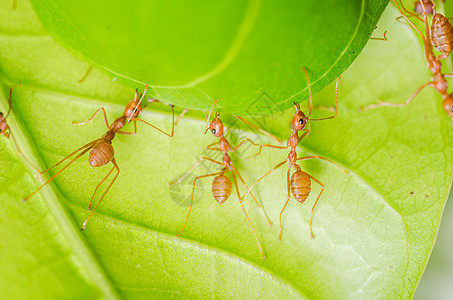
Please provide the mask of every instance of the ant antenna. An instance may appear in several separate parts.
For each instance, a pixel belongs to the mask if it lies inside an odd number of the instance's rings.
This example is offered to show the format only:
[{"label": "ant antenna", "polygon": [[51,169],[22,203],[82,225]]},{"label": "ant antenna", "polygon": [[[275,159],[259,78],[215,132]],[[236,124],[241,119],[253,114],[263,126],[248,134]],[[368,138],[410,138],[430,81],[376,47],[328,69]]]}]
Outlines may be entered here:
[{"label": "ant antenna", "polygon": [[302,69],[306,76],[308,86],[309,96],[309,112],[307,117],[309,118],[311,114],[313,106],[312,102],[311,91],[311,85],[309,79],[308,73],[306,69],[303,66]]},{"label": "ant antenna", "polygon": [[[206,134],[209,128],[210,120],[209,122],[210,118],[213,108],[215,105],[219,100],[220,99],[216,99],[213,103],[212,105],[209,113],[206,120],[206,125],[205,129],[204,134]],[[216,117],[218,117],[218,115],[216,112]],[[205,114],[206,116],[206,113]]]},{"label": "ant antenna", "polygon": [[337,78],[336,83],[336,93],[335,110],[335,114],[333,116],[317,119],[310,119],[309,117],[309,120],[313,121],[317,121],[329,119],[336,118],[337,116],[338,97],[338,92],[339,82],[341,78],[341,75]]},{"label": "ant antenna", "polygon": [[5,119],[8,117],[12,108],[12,93],[14,88],[16,87],[20,87],[22,84],[22,82],[19,82],[19,84],[12,86],[10,89],[9,106],[7,114],[5,117]]}]

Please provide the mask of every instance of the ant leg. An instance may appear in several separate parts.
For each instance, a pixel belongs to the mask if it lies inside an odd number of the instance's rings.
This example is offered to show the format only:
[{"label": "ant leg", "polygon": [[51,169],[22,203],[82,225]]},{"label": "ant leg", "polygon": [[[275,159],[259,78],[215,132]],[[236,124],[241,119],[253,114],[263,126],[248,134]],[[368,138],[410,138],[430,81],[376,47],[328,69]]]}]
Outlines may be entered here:
[{"label": "ant leg", "polygon": [[61,169],[48,180],[43,184],[36,190],[32,193],[23,199],[23,201],[27,201],[30,198],[40,190],[46,185],[50,182],[57,176],[65,169],[75,161],[91,149],[93,147],[88,147],[79,154],[73,159],[65,166]]},{"label": "ant leg", "polygon": [[[425,39],[425,38],[421,32],[418,29],[409,19],[403,12],[400,7],[397,3],[396,0],[393,0],[393,1],[397,7],[402,16],[419,34],[422,38],[424,41]],[[408,11],[404,6],[400,0],[401,4],[401,7],[407,12],[408,12],[413,15],[418,19],[423,22],[423,18],[422,20],[420,17],[413,13]]]},{"label": "ant leg", "polygon": [[267,147],[277,149],[285,149],[289,148],[289,145],[283,146],[275,145],[265,144],[261,144],[258,153],[254,156],[250,158],[246,159],[246,161],[249,161],[256,158],[257,156],[261,154],[261,151],[263,147]]},{"label": "ant leg", "polygon": [[211,147],[213,146],[220,143],[220,141],[216,141],[218,142],[215,142],[207,146],[206,149],[210,150],[221,151],[222,151],[222,148],[221,150],[219,146],[219,148],[215,148]]},{"label": "ant leg", "polygon": [[[399,0],[401,6],[404,11],[405,11],[416,18],[422,22],[423,22],[423,19],[419,16],[413,12],[410,11],[405,8],[401,0]],[[403,14],[401,10],[399,8],[398,4],[394,1],[396,6],[397,6],[401,13],[402,14]]]},{"label": "ant leg", "polygon": [[136,120],[133,120],[134,124],[134,132],[118,131],[117,132],[118,134],[129,135],[135,135],[137,131],[137,129]]},{"label": "ant leg", "polygon": [[242,197],[242,199],[251,191],[256,184],[267,176],[280,167],[287,162],[286,160],[278,164],[268,172],[252,184],[245,193]]},{"label": "ant leg", "polygon": [[28,163],[38,172],[40,181],[42,184],[43,180],[42,174],[38,167],[33,164],[23,153],[18,144],[12,133],[10,132],[9,136],[12,138],[13,142],[15,145],[20,156],[21,155],[24,159]]},{"label": "ant leg", "polygon": [[296,160],[300,160],[317,159],[321,159],[333,164],[334,165],[341,169],[346,175],[347,173],[347,171],[341,166],[331,160],[325,158],[317,155],[313,156],[309,156],[297,158]]},{"label": "ant leg", "polygon": [[89,122],[91,123],[92,121],[99,112],[101,111],[103,112],[104,122],[107,128],[110,128],[110,126],[107,119],[106,113],[103,107],[102,107],[96,111],[93,115],[92,117],[85,121],[77,123],[79,122],[77,122],[72,121],[73,125],[83,125]]},{"label": "ant leg", "polygon": [[174,133],[174,108],[171,104],[172,112],[172,125],[171,134],[168,133],[157,127],[156,126],[149,123],[141,119],[136,118],[132,118],[131,120],[138,121],[140,121],[156,129],[161,132],[170,137],[173,137]]},{"label": "ant leg", "polygon": [[190,110],[188,109],[184,109],[178,117],[176,118],[175,125],[177,125],[177,124],[182,117]]},{"label": "ant leg", "polygon": [[41,174],[44,173],[57,166],[70,157],[76,153],[82,150],[83,149],[88,148],[88,150],[89,150],[94,147],[94,145],[99,141],[103,139],[101,138],[99,138],[81,147],[70,154],[68,155],[64,158],[54,165],[45,170],[40,172]]},{"label": "ant leg", "polygon": [[[336,97],[335,104],[335,109],[334,107],[335,112],[334,115],[327,117],[318,119],[308,118],[312,121],[318,121],[323,120],[332,119],[337,117],[338,109],[338,94],[339,82],[341,78],[341,75],[337,78],[336,83],[336,88],[335,93]],[[306,72],[307,78],[308,81],[308,75]],[[311,94],[311,91],[310,92]],[[311,99],[311,96],[310,97]],[[310,112],[311,114],[311,111]]]},{"label": "ant leg", "polygon": [[12,107],[12,97],[13,89],[17,87],[20,87],[22,84],[22,82],[19,82],[19,84],[12,86],[10,89],[9,105],[8,112],[5,117],[5,119],[8,117],[11,111]]},{"label": "ant leg", "polygon": [[282,143],[282,140],[278,139],[277,137],[253,124],[252,124],[243,118],[239,116],[235,115],[233,116],[235,117],[242,121],[246,124],[262,133],[267,136],[272,138],[278,142],[278,143]]},{"label": "ant leg", "polygon": [[233,149],[231,149],[231,152],[234,152],[235,151],[240,147],[247,141],[249,141],[252,145],[256,146],[260,146],[260,145],[255,143],[251,140],[247,138],[245,138]]},{"label": "ant leg", "polygon": [[325,187],[324,184],[312,176],[308,174],[307,174],[310,178],[317,182],[321,187],[321,189],[319,193],[315,202],[312,207],[311,212],[309,223],[309,226],[311,237],[314,238],[314,235],[312,229],[312,220],[315,207],[316,206]]},{"label": "ant leg", "polygon": [[449,78],[453,78],[453,74],[445,73],[447,74],[442,74],[446,77]]},{"label": "ant leg", "polygon": [[[266,220],[269,224],[270,225],[272,225],[272,223],[267,216],[264,210],[257,200],[256,198],[250,190],[248,186],[242,177],[237,169],[233,166],[232,167],[234,171],[237,175],[240,180],[246,188],[250,193],[250,194],[261,211],[262,214]],[[241,203],[243,199],[244,198],[240,198]]]},{"label": "ant leg", "polygon": [[191,173],[196,166],[203,160],[207,160],[220,165],[222,166],[224,165],[220,162],[219,162],[207,157],[201,157],[190,169],[185,175],[176,181],[174,182],[170,182],[169,184],[170,186],[174,184],[179,183],[186,177],[187,177],[187,175]]},{"label": "ant leg", "polygon": [[[308,88],[309,94],[309,108],[308,119],[310,116],[312,111],[313,105],[312,101],[311,86],[309,79],[309,76],[307,70],[303,67],[302,66],[302,70],[305,74]],[[296,109],[298,109],[298,105],[297,104]]]},{"label": "ant leg", "polygon": [[237,150],[240,147],[247,141],[249,141],[252,145],[260,147],[258,153],[256,154],[252,157],[246,160],[250,160],[255,158],[259,155],[261,154],[262,145],[257,144],[255,143],[251,140],[247,138],[245,138],[233,149],[231,149],[231,152],[233,152]]},{"label": "ant leg", "polygon": [[308,137],[311,129],[310,123],[309,122],[309,129],[304,129],[301,131],[305,132],[300,136],[299,141],[301,141],[306,135],[308,139]]},{"label": "ant leg", "polygon": [[97,204],[91,213],[84,222],[81,228],[81,230],[84,230],[86,227],[86,225],[89,220],[93,215],[100,204],[104,197],[107,193],[119,175],[120,171],[119,168],[116,163],[115,159],[113,159],[112,162],[114,166],[104,179],[103,182],[107,176],[110,175],[114,168],[118,169],[117,170],[117,174],[114,177],[110,184],[104,193],[99,200]]},{"label": "ant leg", "polygon": [[89,207],[88,205],[88,210],[92,210],[91,209],[92,202],[97,190],[98,190],[98,189],[107,178],[108,178],[115,168],[115,166],[112,167],[112,168],[99,184],[97,185],[94,191],[90,200]]},{"label": "ant leg", "polygon": [[373,104],[365,106],[359,109],[361,111],[367,110],[369,109],[373,109],[384,106],[401,107],[408,105],[426,86],[434,84],[431,82],[427,82],[421,86],[403,103],[395,103],[385,102],[381,102],[377,104]]},{"label": "ant leg", "polygon": [[370,37],[370,40],[379,40],[386,41],[388,40],[386,36],[387,32],[387,30],[385,30],[383,36],[383,38],[380,38]]},{"label": "ant leg", "polygon": [[262,255],[263,259],[267,258],[266,257],[264,253],[260,244],[254,228],[249,218],[242,201],[241,200],[240,194],[237,183],[234,173],[232,173],[233,180],[234,182],[238,197],[239,203],[240,203],[248,222],[252,230],[254,236],[256,240],[258,246]]},{"label": "ant leg", "polygon": [[189,211],[183,226],[179,233],[175,236],[178,237],[179,237],[184,229],[187,223],[189,217],[191,213],[193,202],[194,193],[195,189],[196,180],[207,177],[215,176],[220,175],[224,173],[224,169],[220,172],[210,174],[202,175],[195,178],[193,182],[193,186],[191,200]]},{"label": "ant leg", "polygon": [[78,83],[82,83],[88,76],[91,72],[91,70],[94,68],[92,67],[94,66],[90,65],[81,79],[78,80]]},{"label": "ant leg", "polygon": [[445,53],[443,53],[437,57],[437,60],[443,59],[447,59],[449,56],[449,54]]},{"label": "ant leg", "polygon": [[399,16],[395,18],[395,20],[403,24],[408,24],[401,21],[400,20],[404,18],[403,16]]},{"label": "ant leg", "polygon": [[287,200],[284,205],[280,213],[279,224],[279,232],[278,239],[281,240],[282,230],[282,215],[286,207],[289,202],[291,194],[290,191],[290,169],[288,169],[287,174]]}]

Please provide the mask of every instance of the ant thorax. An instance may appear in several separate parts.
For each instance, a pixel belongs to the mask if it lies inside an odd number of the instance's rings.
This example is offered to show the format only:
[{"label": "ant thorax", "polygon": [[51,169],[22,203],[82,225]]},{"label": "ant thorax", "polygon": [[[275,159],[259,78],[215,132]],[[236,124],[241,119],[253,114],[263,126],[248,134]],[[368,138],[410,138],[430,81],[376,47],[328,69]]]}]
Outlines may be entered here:
[{"label": "ant thorax", "polygon": [[295,150],[296,146],[298,145],[299,141],[298,131],[296,130],[295,129],[288,139],[287,145],[289,146],[287,147],[291,147],[291,149]]},{"label": "ant thorax", "polygon": [[222,148],[222,151],[226,153],[227,150],[228,152],[231,148],[229,142],[222,136],[221,138],[220,136],[219,146],[221,150]]},{"label": "ant thorax", "polygon": [[124,127],[127,121],[127,117],[125,116],[123,116],[118,118],[111,124],[110,129],[110,130],[117,131]]},{"label": "ant thorax", "polygon": [[226,167],[231,171],[232,171],[232,164],[231,157],[226,153],[224,153],[223,158],[223,165]]},{"label": "ant thorax", "polygon": [[295,165],[297,160],[297,154],[295,150],[292,150],[288,155],[287,159],[288,165],[288,167],[289,169]]}]

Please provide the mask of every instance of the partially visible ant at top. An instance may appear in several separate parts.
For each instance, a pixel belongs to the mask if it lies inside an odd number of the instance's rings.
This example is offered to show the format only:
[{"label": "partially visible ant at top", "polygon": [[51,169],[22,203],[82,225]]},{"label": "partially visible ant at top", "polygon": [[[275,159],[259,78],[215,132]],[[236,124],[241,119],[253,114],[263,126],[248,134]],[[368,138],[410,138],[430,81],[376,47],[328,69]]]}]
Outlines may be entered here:
[{"label": "partially visible ant at top", "polygon": [[[213,109],[218,100],[217,98],[214,102],[209,113],[204,134],[209,130],[214,136],[219,138],[218,141],[207,146],[206,149],[216,151],[221,151],[223,154],[223,162],[217,161],[208,157],[202,157],[191,167],[187,173],[176,181],[168,184],[171,185],[179,183],[192,172],[194,168],[204,160],[214,163],[222,167],[221,171],[210,174],[202,175],[195,178],[193,182],[192,194],[189,211],[183,226],[179,233],[177,235],[178,238],[184,229],[191,213],[195,189],[196,181],[202,178],[215,176],[212,183],[212,195],[219,204],[223,204],[230,196],[232,189],[231,180],[224,175],[228,170],[231,173],[239,202],[255,237],[258,246],[263,258],[266,258],[258,239],[254,228],[249,218],[242,201],[244,197],[241,197],[238,186],[236,177],[236,175],[249,192],[249,188],[245,181],[237,169],[233,164],[232,160],[228,153],[236,151],[239,148],[247,141],[256,146],[259,146],[249,139],[245,138],[234,148],[231,147],[224,135],[224,127],[222,122],[220,119],[220,114],[216,112],[214,120],[210,121],[210,117]],[[271,221],[267,217],[263,209],[251,191],[250,192],[251,196],[261,211],[267,222],[272,225]],[[247,124],[255,128],[258,128],[243,119],[243,118],[236,116],[238,119],[242,120]],[[272,136],[263,130],[259,130],[263,133],[269,136]],[[219,147],[212,147],[218,143]]]},{"label": "partially visible ant at top", "polygon": [[[106,113],[103,107],[97,110],[90,119],[80,123],[73,122],[74,125],[83,125],[92,121],[99,112],[103,111],[104,122],[108,130],[103,136],[84,145],[67,156],[54,165],[40,173],[44,173],[59,165],[70,157],[79,152],[72,160],[57,172],[48,180],[35,191],[23,199],[25,201],[29,199],[84,154],[89,151],[89,162],[92,167],[102,167],[110,162],[114,165],[107,174],[96,187],[92,195],[88,208],[90,211],[92,205],[93,199],[98,189],[116,168],[117,172],[107,188],[100,198],[97,204],[90,214],[83,223],[81,230],[85,229],[88,222],[93,215],[103,199],[119,175],[120,170],[116,162],[114,155],[114,149],[112,145],[112,141],[116,134],[135,135],[137,130],[136,121],[142,122],[156,129],[166,135],[172,137],[174,133],[174,110],[173,105],[170,105],[173,113],[171,133],[168,133],[157,127],[143,120],[138,118],[143,109],[150,105],[142,106],[141,104],[147,90],[147,85],[145,85],[145,89],[142,95],[136,90],[134,99],[129,102],[126,106],[123,115],[115,120],[112,124],[109,125]],[[121,130],[124,126],[133,121],[134,123],[134,132],[127,132]],[[159,101],[155,99],[147,99],[150,103]]]},{"label": "partially visible ant at top", "polygon": [[[312,108],[313,108],[311,90],[308,73],[304,67],[303,70],[307,80],[309,95],[309,112],[306,116],[300,108],[300,104],[294,103],[296,110],[291,123],[292,129],[292,133],[288,139],[286,146],[280,146],[264,144],[260,147],[259,155],[262,147],[267,147],[279,149],[285,149],[290,148],[290,151],[286,159],[278,164],[254,183],[250,187],[243,197],[259,182],[274,171],[288,162],[287,177],[287,199],[280,213],[280,219],[278,240],[281,240],[282,232],[282,215],[290,199],[291,193],[298,202],[303,203],[309,196],[311,189],[311,180],[314,180],[322,187],[312,207],[309,223],[310,235],[314,237],[312,225],[313,212],[324,189],[324,184],[317,179],[302,170],[297,162],[298,160],[321,159],[334,164],[345,172],[345,170],[330,160],[317,155],[298,158],[296,152],[297,146],[301,140],[310,130],[305,128],[309,121],[317,121],[337,118],[338,94],[338,87],[341,76],[338,77],[336,83],[336,92],[335,111],[334,115],[328,117],[317,119],[311,118]],[[290,173],[292,168],[297,169],[290,178]],[[305,132],[299,137],[299,131]]]},{"label": "partially visible ant at top", "polygon": [[[431,81],[426,83],[421,86],[403,103],[399,103],[381,102],[363,107],[359,110],[371,109],[385,106],[402,107],[408,105],[426,86],[430,86],[434,88],[442,95],[443,101],[443,107],[449,117],[453,119],[453,94],[447,93],[448,83],[445,78],[453,78],[453,74],[442,73],[442,64],[440,60],[448,57],[453,48],[453,27],[449,21],[442,14],[436,13],[435,3],[431,1],[434,15],[431,26],[429,27],[426,10],[423,12],[426,38],[403,12],[396,2],[396,0],[393,0],[402,15],[406,20],[417,32],[421,37],[423,41],[425,58],[428,63],[427,67],[433,74]],[[441,53],[437,58],[433,51],[433,46]],[[420,4],[424,8],[423,0],[420,0]]]},{"label": "partially visible ant at top", "polygon": [[[426,14],[431,15],[432,15],[434,11],[434,7],[432,1],[430,0],[422,0],[422,3],[418,2],[420,1],[415,1],[414,6],[414,11],[417,15],[422,16],[423,16],[424,11],[426,10]],[[423,21],[422,19],[419,20]]]},{"label": "partially visible ant at top", "polygon": [[10,88],[9,99],[9,107],[6,116],[1,112],[0,113],[0,135],[12,140],[15,145],[18,152],[24,159],[27,163],[28,163],[38,172],[41,183],[42,181],[42,176],[38,167],[37,167],[24,155],[17,142],[13,134],[12,133],[11,129],[7,122],[7,119],[11,111],[12,107],[12,95],[14,88],[18,87],[22,85],[22,83],[17,84],[19,85],[15,85]]}]

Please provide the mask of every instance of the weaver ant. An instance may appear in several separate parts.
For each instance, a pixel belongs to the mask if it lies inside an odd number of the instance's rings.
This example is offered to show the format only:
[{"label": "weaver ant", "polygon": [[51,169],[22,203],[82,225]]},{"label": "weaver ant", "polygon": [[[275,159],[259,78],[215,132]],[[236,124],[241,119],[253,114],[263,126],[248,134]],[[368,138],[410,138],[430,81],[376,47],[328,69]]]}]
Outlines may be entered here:
[{"label": "weaver ant", "polygon": [[[278,164],[254,183],[250,187],[243,197],[259,182],[274,171],[288,162],[287,179],[287,199],[280,213],[279,226],[279,234],[278,239],[281,240],[282,228],[282,215],[289,202],[292,193],[294,197],[298,202],[303,203],[309,195],[311,190],[311,180],[314,180],[322,187],[312,207],[309,223],[311,237],[315,237],[312,230],[312,218],[315,207],[325,187],[323,183],[309,174],[301,170],[301,168],[296,162],[300,160],[306,160],[315,158],[324,160],[337,166],[345,172],[345,170],[330,160],[317,155],[297,158],[296,148],[300,141],[311,130],[305,128],[309,120],[316,121],[337,118],[338,92],[338,87],[341,76],[338,77],[336,83],[336,93],[335,112],[333,116],[317,119],[310,118],[313,106],[312,101],[311,88],[308,74],[305,68],[302,68],[306,76],[309,94],[309,112],[306,116],[301,110],[299,104],[295,103],[294,104],[296,110],[291,123],[293,131],[288,140],[286,146],[280,146],[265,144],[261,145],[259,155],[261,152],[261,147],[267,147],[279,149],[286,149],[291,148],[290,152],[285,160]],[[290,178],[290,173],[293,166],[296,170]],[[305,132],[299,138],[299,131]]]},{"label": "weaver ant", "polygon": [[15,145],[18,152],[25,160],[26,161],[38,172],[40,179],[41,183],[42,181],[42,176],[38,167],[37,167],[24,155],[19,146],[14,136],[11,131],[11,129],[7,122],[7,119],[11,111],[12,107],[12,97],[13,89],[22,85],[22,83],[17,84],[19,85],[15,85],[10,88],[9,101],[9,107],[7,113],[5,117],[1,111],[0,114],[0,135],[12,140]]},{"label": "weaver ant", "polygon": [[[426,83],[421,86],[403,103],[398,103],[382,102],[363,107],[361,110],[376,108],[383,106],[393,106],[400,107],[408,105],[426,86],[430,86],[434,88],[442,95],[443,101],[443,107],[450,118],[453,118],[453,94],[447,94],[448,83],[444,77],[452,78],[453,74],[448,74],[442,73],[442,64],[440,59],[446,59],[453,48],[453,27],[446,17],[436,12],[435,3],[432,1],[434,16],[430,29],[428,23],[426,11],[424,6],[422,0],[419,1],[424,10],[425,37],[403,12],[396,2],[396,0],[393,0],[402,15],[406,20],[418,33],[422,38],[424,45],[424,50],[425,58],[428,63],[428,67],[433,74],[431,81]],[[433,45],[442,54],[436,57],[433,51]]]},{"label": "weaver ant", "polygon": [[[116,134],[135,135],[137,130],[136,121],[140,121],[150,126],[171,137],[174,135],[174,109],[171,104],[173,115],[171,135],[170,134],[147,122],[138,118],[143,109],[148,105],[142,107],[141,103],[147,91],[147,85],[145,85],[145,89],[142,95],[136,90],[134,99],[129,102],[126,106],[123,115],[115,120],[110,126],[103,106],[97,110],[90,119],[80,123],[73,122],[74,125],[82,125],[92,121],[99,112],[103,111],[104,122],[108,130],[102,137],[94,140],[84,145],[67,156],[54,165],[44,171],[40,172],[41,174],[46,172],[57,166],[70,157],[79,152],[70,162],[57,172],[48,180],[36,190],[22,200],[26,201],[40,190],[80,157],[89,151],[89,162],[92,167],[101,167],[112,161],[113,167],[96,187],[92,195],[88,208],[90,211],[92,205],[93,199],[98,189],[116,168],[117,172],[107,188],[100,198],[97,204],[83,224],[80,230],[84,230],[88,222],[113,184],[117,178],[120,171],[118,166],[114,157],[114,149],[112,145],[112,141]],[[134,132],[129,132],[121,131],[122,128],[132,121],[134,122]],[[158,102],[158,100],[153,99],[148,102]]]},{"label": "weaver ant", "polygon": [[[196,181],[202,178],[215,176],[212,183],[212,193],[217,203],[222,204],[228,199],[231,193],[232,187],[230,179],[224,175],[228,171],[230,171],[232,176],[238,199],[244,213],[251,228],[256,241],[263,258],[266,258],[259,241],[254,228],[249,218],[242,201],[243,197],[241,198],[236,178],[236,175],[248,191],[249,188],[242,176],[234,165],[228,152],[234,152],[248,140],[252,145],[259,146],[247,138],[243,139],[235,148],[232,148],[224,135],[224,129],[223,124],[219,117],[219,113],[215,113],[215,118],[210,122],[210,117],[215,104],[217,103],[218,99],[214,101],[214,102],[209,113],[204,133],[205,135],[209,129],[214,136],[219,138],[220,140],[207,146],[208,150],[220,151],[223,152],[223,162],[217,161],[208,157],[202,157],[192,166],[188,172],[177,181],[169,183],[169,186],[180,182],[191,173],[194,168],[204,160],[217,164],[223,167],[219,172],[199,176],[194,179],[193,184],[191,200],[188,214],[181,230],[177,235],[178,238],[184,229],[191,213],[195,189]],[[272,225],[271,221],[267,217],[263,209],[251,191],[249,192],[263,215],[269,224]],[[249,125],[255,127],[252,125],[240,117],[237,117]],[[218,148],[212,146],[219,144]],[[266,134],[270,135],[269,133],[262,131]]]}]

